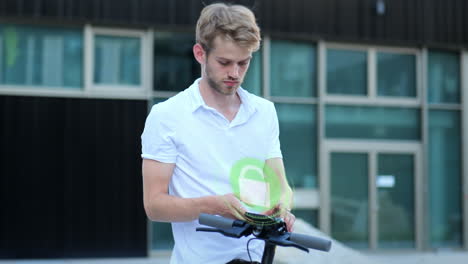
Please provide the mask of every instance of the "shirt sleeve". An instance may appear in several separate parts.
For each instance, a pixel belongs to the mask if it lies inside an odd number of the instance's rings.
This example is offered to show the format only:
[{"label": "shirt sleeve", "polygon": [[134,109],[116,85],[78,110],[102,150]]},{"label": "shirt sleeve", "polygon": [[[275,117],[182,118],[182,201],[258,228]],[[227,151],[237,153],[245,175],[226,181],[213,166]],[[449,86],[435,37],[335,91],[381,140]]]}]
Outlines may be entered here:
[{"label": "shirt sleeve", "polygon": [[271,103],[271,125],[272,127],[270,137],[270,148],[269,150],[267,159],[274,158],[282,158],[282,154],[280,146],[279,133],[279,125],[276,110],[273,103]]},{"label": "shirt sleeve", "polygon": [[156,104],[152,109],[146,120],[144,130],[141,136],[142,146],[142,151],[141,158],[150,159],[166,163],[175,163],[178,155],[177,147],[175,143],[175,137],[176,131],[174,121],[169,118],[170,114],[163,112],[161,104]]}]

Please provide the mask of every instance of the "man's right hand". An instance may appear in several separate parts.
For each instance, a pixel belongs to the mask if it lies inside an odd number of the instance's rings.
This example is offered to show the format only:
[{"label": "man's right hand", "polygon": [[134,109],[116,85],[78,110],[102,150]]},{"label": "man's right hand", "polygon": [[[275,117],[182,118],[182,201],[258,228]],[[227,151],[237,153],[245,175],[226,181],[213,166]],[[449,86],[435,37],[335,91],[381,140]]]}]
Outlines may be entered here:
[{"label": "man's right hand", "polygon": [[215,197],[217,201],[217,210],[218,212],[216,214],[229,218],[234,219],[246,220],[245,217],[246,209],[242,206],[241,202],[234,194],[230,193],[228,194],[216,196]]}]

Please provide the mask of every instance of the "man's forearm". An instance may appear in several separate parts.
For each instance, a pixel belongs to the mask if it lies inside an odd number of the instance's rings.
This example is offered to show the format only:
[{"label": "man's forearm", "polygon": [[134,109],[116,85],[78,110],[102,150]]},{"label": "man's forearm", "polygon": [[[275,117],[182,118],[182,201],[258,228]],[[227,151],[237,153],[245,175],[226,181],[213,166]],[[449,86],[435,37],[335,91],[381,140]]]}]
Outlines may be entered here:
[{"label": "man's forearm", "polygon": [[182,198],[167,194],[161,193],[150,198],[152,199],[145,204],[145,208],[148,218],[153,221],[166,222],[182,222],[191,221],[197,219],[200,213],[218,214],[219,200],[219,196],[208,196],[196,198]]}]

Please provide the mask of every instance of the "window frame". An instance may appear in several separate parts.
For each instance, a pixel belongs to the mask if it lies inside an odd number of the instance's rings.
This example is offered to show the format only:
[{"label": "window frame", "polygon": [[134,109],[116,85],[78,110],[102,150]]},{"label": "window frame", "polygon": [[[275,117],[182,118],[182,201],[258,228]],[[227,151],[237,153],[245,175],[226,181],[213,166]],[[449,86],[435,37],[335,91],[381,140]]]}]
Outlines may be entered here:
[{"label": "window frame", "polygon": [[[100,94],[104,93],[107,94],[119,94],[124,96],[135,95],[146,96],[151,88],[152,80],[150,72],[152,69],[152,53],[151,48],[153,45],[152,35],[153,37],[153,31],[149,30],[140,30],[120,29],[100,27],[94,27],[87,24],[84,29],[85,50],[84,69],[85,74],[84,89],[87,93]],[[131,37],[140,39],[140,85],[125,85],[99,84],[94,81],[95,56],[94,52],[95,46],[95,39],[97,35],[101,36],[120,37]]]},{"label": "window frame", "polygon": [[[48,95],[56,96],[73,97],[77,95],[82,93],[84,89],[84,81],[83,81],[81,86],[76,89],[76,87],[72,88],[64,86],[33,85],[9,84],[0,84],[0,94],[11,95],[20,95],[43,96],[50,96]],[[81,27],[72,26],[68,26],[64,27],[50,24],[40,24],[38,27],[43,28],[50,28],[68,30],[66,29],[73,30],[84,32]],[[33,23],[23,23],[19,22],[15,23],[10,23],[6,22],[1,25],[9,25],[29,27],[36,27]],[[85,63],[84,59],[85,39],[83,34],[82,37],[82,44],[83,54],[82,66],[83,68]],[[3,36],[0,36],[0,60],[3,56]],[[2,70],[0,62],[0,78],[3,78]],[[84,80],[85,73],[82,70],[82,80]]]},{"label": "window frame", "polygon": [[[324,53],[320,55],[324,58],[322,67],[323,67],[324,86],[322,92],[325,104],[356,104],[396,106],[405,106],[409,107],[414,106],[420,106],[422,102],[422,96],[421,96],[423,87],[422,76],[422,54],[421,50],[414,48],[403,48],[365,45],[347,44],[328,42],[324,42],[324,48],[319,51]],[[330,49],[366,52],[367,56],[367,95],[363,96],[357,95],[339,95],[329,94],[327,91],[327,51]],[[401,54],[415,55],[415,63],[416,97],[412,98],[406,97],[378,96],[378,89],[377,84],[378,80],[377,63],[378,65],[377,56],[378,52]]]}]

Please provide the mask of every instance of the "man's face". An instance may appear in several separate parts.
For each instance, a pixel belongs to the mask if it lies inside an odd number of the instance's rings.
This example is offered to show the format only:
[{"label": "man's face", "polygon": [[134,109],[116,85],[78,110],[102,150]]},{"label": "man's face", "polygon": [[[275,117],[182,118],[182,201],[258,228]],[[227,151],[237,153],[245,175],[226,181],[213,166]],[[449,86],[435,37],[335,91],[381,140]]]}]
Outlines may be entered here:
[{"label": "man's face", "polygon": [[224,95],[230,95],[234,94],[243,81],[252,57],[252,52],[245,48],[239,46],[231,41],[222,39],[221,37],[216,37],[213,42],[213,47],[208,55],[206,56],[204,74],[210,87],[215,90],[215,91]]}]

